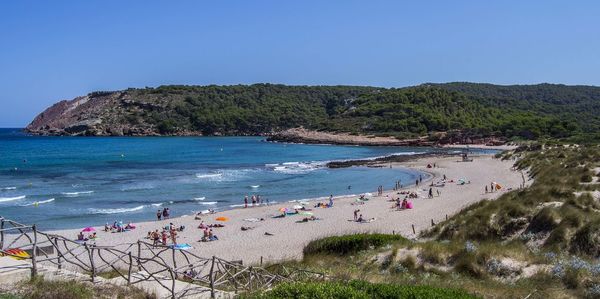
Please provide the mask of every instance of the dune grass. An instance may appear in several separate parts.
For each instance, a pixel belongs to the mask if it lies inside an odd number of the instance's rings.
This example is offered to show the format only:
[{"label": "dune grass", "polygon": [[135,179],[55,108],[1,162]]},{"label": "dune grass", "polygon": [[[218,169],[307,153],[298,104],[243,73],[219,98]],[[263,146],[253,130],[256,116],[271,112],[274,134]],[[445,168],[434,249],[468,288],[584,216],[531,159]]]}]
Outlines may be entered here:
[{"label": "dune grass", "polygon": [[408,242],[405,238],[399,235],[379,234],[353,234],[355,235],[336,236],[328,237],[312,241],[303,250],[304,255],[325,254],[342,255],[359,252],[359,251],[378,248],[392,243],[403,242]]}]

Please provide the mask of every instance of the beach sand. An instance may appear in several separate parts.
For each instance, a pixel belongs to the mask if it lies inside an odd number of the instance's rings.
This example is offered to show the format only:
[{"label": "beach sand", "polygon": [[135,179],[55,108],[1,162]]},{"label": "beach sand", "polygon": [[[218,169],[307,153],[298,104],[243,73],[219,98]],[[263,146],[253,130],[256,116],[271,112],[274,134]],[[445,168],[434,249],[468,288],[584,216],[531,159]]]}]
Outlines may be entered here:
[{"label": "beach sand", "polygon": [[[337,197],[333,208],[312,208],[316,202],[311,202],[307,205],[320,220],[303,223],[296,223],[305,216],[294,215],[283,218],[273,218],[271,216],[280,214],[279,209],[285,207],[290,208],[297,203],[280,203],[267,206],[235,209],[201,217],[206,224],[218,223],[214,218],[223,216],[229,217],[229,221],[223,222],[227,227],[212,229],[220,240],[211,242],[199,242],[203,231],[197,228],[200,222],[191,215],[167,220],[136,223],[137,229],[123,233],[111,233],[103,232],[101,227],[97,227],[99,238],[96,245],[110,245],[135,242],[145,237],[148,231],[159,229],[172,222],[177,226],[183,225],[187,228],[179,234],[178,243],[187,243],[193,246],[192,252],[205,257],[215,256],[229,260],[243,260],[244,264],[258,264],[261,258],[270,263],[288,259],[300,259],[305,245],[312,240],[328,236],[350,234],[362,232],[398,233],[409,238],[416,237],[412,230],[413,224],[417,233],[431,226],[431,221],[438,222],[458,212],[463,208],[482,199],[493,199],[504,193],[510,188],[517,189],[522,182],[521,172],[511,170],[513,161],[503,161],[487,156],[474,157],[474,162],[458,162],[458,157],[429,158],[398,164],[392,164],[394,168],[408,167],[432,173],[434,181],[439,181],[444,174],[449,179],[454,179],[455,183],[447,183],[445,187],[434,188],[434,196],[438,189],[442,195],[427,200],[427,193],[430,182],[423,181],[420,187],[410,186],[403,190],[418,191],[421,198],[413,199],[414,209],[399,211],[391,208],[393,204],[388,199],[399,196],[393,191],[387,189],[382,197],[371,196],[369,201],[362,205],[351,205],[357,197]],[[354,209],[359,209],[364,218],[377,218],[371,223],[352,222]],[[484,194],[484,188],[493,181],[503,185],[502,191]],[[52,232],[68,237],[75,238],[78,230],[72,229]],[[255,222],[243,221],[247,218],[265,218],[265,221]],[[455,182],[461,177],[471,184],[459,185]],[[426,168],[427,163],[436,163],[437,168]],[[242,225],[254,228],[245,232],[241,230]],[[377,186],[373,186],[372,194],[376,195]],[[352,182],[339,182],[345,185],[352,185]],[[386,186],[395,182],[380,182]],[[273,235],[265,235],[265,231]]]}]

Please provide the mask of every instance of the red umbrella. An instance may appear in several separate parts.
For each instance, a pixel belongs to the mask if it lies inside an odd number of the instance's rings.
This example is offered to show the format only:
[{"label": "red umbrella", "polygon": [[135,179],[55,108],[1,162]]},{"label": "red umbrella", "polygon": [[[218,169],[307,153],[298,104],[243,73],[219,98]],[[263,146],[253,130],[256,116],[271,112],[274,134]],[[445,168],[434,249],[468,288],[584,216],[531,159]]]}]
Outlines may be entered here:
[{"label": "red umbrella", "polygon": [[95,229],[92,227],[87,227],[83,229],[82,232],[95,232]]}]

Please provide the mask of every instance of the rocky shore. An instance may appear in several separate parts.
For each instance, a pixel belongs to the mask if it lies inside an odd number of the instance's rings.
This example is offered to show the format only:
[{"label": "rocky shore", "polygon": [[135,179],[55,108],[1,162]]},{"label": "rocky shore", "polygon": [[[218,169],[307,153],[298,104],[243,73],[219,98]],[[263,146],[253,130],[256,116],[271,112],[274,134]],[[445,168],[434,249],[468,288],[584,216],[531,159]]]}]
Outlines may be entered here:
[{"label": "rocky shore", "polygon": [[367,135],[354,135],[346,133],[335,133],[316,131],[300,128],[294,128],[278,132],[272,135],[267,138],[268,141],[281,142],[315,144],[357,145],[364,146],[432,146],[436,143],[429,141],[425,137],[414,139],[407,139],[401,140],[394,137],[386,137]]}]

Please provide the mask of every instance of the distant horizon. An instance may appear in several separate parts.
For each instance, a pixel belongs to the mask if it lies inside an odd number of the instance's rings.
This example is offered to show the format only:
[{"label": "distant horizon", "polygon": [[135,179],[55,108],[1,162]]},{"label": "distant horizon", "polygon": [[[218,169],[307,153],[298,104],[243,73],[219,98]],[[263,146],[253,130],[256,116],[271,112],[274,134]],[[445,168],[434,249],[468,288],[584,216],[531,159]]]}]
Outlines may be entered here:
[{"label": "distant horizon", "polygon": [[0,106],[0,127],[21,127],[53,103],[100,90],[119,90],[163,85],[252,84],[258,82],[276,82],[287,85],[341,85],[393,87],[398,88],[429,82],[481,82],[500,85],[528,85],[543,82],[561,82],[552,84],[600,86],[600,39],[592,37],[600,35],[600,3],[585,0],[572,5],[557,1],[506,1],[491,3],[465,0],[404,2],[386,0],[371,2],[348,0],[286,2],[270,0],[207,3],[187,0],[167,2],[149,0],[86,2],[69,0],[56,2],[34,0],[25,2],[7,1],[0,3],[0,11],[6,12],[0,20],[0,32],[4,46],[0,53]]}]

